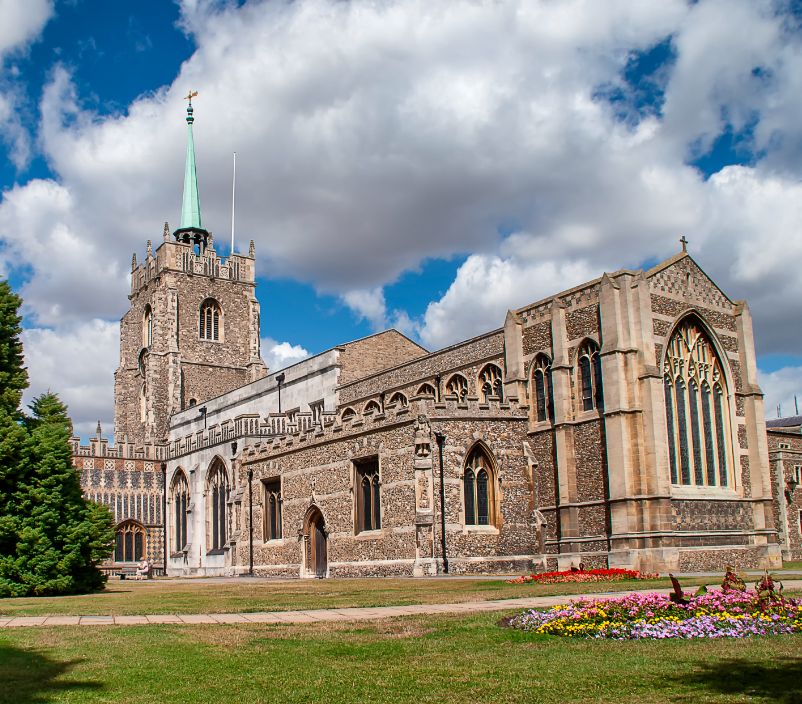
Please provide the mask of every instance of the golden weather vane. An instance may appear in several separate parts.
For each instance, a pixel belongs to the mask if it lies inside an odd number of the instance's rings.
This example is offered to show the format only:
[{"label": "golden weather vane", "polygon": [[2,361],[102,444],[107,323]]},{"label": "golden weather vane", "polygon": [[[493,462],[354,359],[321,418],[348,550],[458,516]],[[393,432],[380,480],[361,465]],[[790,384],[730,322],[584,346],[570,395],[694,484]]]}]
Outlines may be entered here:
[{"label": "golden weather vane", "polygon": [[195,91],[190,90],[187,96],[183,97],[191,103],[192,98],[197,96],[199,92]]}]

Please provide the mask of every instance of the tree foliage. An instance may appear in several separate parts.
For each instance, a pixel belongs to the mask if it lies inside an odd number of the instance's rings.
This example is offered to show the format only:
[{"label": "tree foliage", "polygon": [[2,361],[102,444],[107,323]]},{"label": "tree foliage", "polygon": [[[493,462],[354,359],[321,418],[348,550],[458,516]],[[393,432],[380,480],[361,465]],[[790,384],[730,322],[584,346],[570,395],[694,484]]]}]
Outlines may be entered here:
[{"label": "tree foliage", "polygon": [[114,537],[113,520],[108,509],[83,499],[78,475],[72,465],[69,441],[72,430],[66,407],[53,392],[42,395],[31,404],[31,415],[26,417],[19,409],[21,395],[27,384],[20,339],[19,299],[4,282],[0,282],[0,596],[47,595],[84,592],[99,588],[105,579],[96,565],[110,554]]}]

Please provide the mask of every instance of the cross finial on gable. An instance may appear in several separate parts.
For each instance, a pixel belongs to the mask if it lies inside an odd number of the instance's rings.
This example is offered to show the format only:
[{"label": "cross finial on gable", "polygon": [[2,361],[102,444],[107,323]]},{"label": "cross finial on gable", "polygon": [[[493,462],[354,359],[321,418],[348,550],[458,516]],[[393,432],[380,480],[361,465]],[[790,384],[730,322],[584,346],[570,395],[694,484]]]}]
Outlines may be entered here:
[{"label": "cross finial on gable", "polygon": [[679,241],[680,241],[682,247],[682,251],[683,253],[687,253],[687,246],[688,240],[684,237],[686,236],[682,235]]}]

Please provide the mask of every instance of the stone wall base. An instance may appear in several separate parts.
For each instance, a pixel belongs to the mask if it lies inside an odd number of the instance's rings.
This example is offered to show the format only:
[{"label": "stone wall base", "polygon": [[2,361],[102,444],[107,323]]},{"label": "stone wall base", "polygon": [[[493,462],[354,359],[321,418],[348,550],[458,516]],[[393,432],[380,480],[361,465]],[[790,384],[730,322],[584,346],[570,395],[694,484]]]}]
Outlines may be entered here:
[{"label": "stone wall base", "polygon": [[614,568],[635,569],[644,572],[658,572],[664,574],[670,572],[724,572],[728,565],[738,569],[776,569],[782,566],[781,553],[778,545],[766,544],[756,546],[726,545],[702,548],[652,548],[614,551],[609,554],[609,567]]}]

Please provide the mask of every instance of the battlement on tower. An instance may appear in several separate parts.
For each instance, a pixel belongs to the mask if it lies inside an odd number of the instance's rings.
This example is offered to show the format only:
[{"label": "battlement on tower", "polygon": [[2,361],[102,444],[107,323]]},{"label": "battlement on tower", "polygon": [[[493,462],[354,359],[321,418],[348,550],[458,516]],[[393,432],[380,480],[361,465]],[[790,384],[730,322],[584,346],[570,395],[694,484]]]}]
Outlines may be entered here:
[{"label": "battlement on tower", "polygon": [[154,253],[151,242],[148,241],[146,257],[144,262],[138,263],[134,253],[132,260],[131,285],[131,295],[135,295],[152,281],[167,271],[247,283],[255,283],[255,246],[251,240],[248,255],[236,253],[224,258],[215,252],[213,238],[204,250],[193,244],[168,239],[170,230],[165,222],[164,240]]}]

